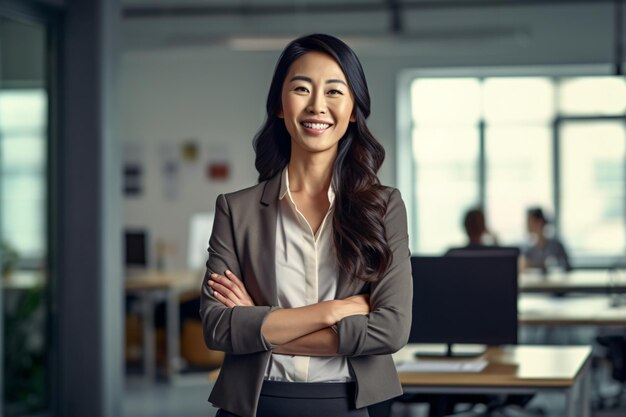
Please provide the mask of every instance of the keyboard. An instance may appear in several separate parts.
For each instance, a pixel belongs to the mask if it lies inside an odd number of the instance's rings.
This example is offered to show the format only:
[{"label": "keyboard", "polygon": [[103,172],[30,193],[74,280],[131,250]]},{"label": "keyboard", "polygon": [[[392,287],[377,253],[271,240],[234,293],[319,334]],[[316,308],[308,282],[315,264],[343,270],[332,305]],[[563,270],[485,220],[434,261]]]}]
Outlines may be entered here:
[{"label": "keyboard", "polygon": [[449,360],[416,360],[418,361],[404,363],[397,366],[397,372],[430,373],[479,373],[486,368],[488,364],[488,360],[481,360],[461,361],[457,360],[453,361]]}]

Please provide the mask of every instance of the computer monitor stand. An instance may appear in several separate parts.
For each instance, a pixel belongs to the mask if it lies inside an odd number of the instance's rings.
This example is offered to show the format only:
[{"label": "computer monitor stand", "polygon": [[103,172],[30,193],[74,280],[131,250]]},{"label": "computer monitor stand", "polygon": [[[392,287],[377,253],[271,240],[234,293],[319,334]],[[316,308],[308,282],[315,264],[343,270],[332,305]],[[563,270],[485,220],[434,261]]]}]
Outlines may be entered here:
[{"label": "computer monitor stand", "polygon": [[437,348],[434,349],[432,345],[427,349],[421,349],[416,352],[415,356],[420,357],[438,357],[459,358],[478,357],[485,353],[486,349],[486,345],[468,344],[456,344],[448,343],[443,346],[439,344]]}]

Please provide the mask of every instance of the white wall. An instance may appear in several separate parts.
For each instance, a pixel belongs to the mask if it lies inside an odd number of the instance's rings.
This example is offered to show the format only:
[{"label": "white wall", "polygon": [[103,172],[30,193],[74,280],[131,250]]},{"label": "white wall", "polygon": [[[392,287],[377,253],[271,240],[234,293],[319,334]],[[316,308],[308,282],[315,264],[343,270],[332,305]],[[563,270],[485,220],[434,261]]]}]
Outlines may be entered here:
[{"label": "white wall", "polygon": [[[140,197],[127,198],[125,207],[126,225],[148,228],[153,243],[158,239],[166,239],[178,245],[178,253],[167,266],[180,268],[185,266],[188,226],[189,218],[194,212],[212,211],[217,194],[238,189],[255,183],[254,157],[251,140],[264,118],[264,102],[268,80],[271,76],[273,58],[259,54],[255,56],[232,54],[197,49],[128,54],[123,59],[124,75],[123,90],[126,97],[123,104],[122,142],[139,142],[143,148],[141,154],[145,170],[144,194]],[[169,143],[177,147],[187,138],[196,138],[201,146],[199,164],[180,166],[177,197],[174,201],[165,197],[164,189],[165,183],[161,171],[163,145]],[[226,157],[230,161],[231,173],[229,180],[224,182],[208,182],[204,173],[206,162],[217,153]]]},{"label": "white wall", "polygon": [[[135,45],[124,54],[122,65],[122,143],[135,142],[142,144],[146,175],[144,196],[126,199],[124,215],[128,226],[148,228],[153,244],[159,237],[177,245],[178,250],[165,265],[169,268],[185,268],[189,217],[192,213],[213,210],[216,195],[255,184],[256,177],[251,139],[263,121],[266,95],[279,51],[263,52],[230,51],[222,47],[184,46],[155,49],[153,45],[143,50]],[[434,67],[516,66],[609,63],[612,59],[612,4],[602,3],[534,7],[525,6],[478,9],[421,11],[408,13],[405,20],[416,37],[395,42],[387,39],[355,46],[365,70],[372,98],[372,115],[369,122],[370,128],[387,150],[387,159],[379,175],[383,183],[395,186],[396,96],[398,74],[404,69]],[[160,149],[164,143],[179,145],[184,138],[197,138],[203,147],[200,160],[204,165],[212,152],[227,156],[231,164],[231,176],[227,182],[208,182],[201,167],[182,167],[177,200],[165,199],[160,171]],[[137,22],[126,22],[134,29],[129,33],[138,33]],[[171,22],[170,32],[179,23]]]}]

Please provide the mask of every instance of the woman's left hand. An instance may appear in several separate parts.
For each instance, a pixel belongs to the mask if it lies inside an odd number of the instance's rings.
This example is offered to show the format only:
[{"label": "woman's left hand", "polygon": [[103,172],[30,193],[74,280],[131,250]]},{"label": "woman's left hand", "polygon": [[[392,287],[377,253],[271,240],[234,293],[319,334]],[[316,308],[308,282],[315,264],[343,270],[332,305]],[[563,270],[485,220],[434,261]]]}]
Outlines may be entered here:
[{"label": "woman's left hand", "polygon": [[208,284],[213,290],[213,294],[215,298],[227,307],[242,306],[253,306],[255,305],[252,299],[248,293],[242,281],[231,272],[226,270],[225,275],[211,274]]}]

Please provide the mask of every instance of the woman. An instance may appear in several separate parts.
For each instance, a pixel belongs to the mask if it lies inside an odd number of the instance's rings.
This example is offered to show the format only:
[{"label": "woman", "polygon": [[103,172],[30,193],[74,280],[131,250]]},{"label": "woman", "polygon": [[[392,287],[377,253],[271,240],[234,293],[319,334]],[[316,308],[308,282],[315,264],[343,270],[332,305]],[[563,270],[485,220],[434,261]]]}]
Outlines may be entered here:
[{"label": "woman", "polygon": [[207,271],[203,284],[200,310],[207,347],[226,352],[222,368],[209,400],[220,409],[217,416],[368,416],[366,406],[400,395],[402,390],[390,355],[406,344],[410,328],[412,288],[405,207],[397,190],[381,186],[376,174],[384,158],[384,150],[368,130],[365,121],[370,111],[370,99],[363,70],[354,52],[339,39],[317,33],[291,41],[279,58],[267,98],[267,119],[254,139],[259,185],[217,198],[214,226],[208,249]]},{"label": "woman", "polygon": [[527,210],[527,229],[530,235],[532,242],[523,250],[522,269],[529,268],[538,268],[545,273],[552,267],[558,267],[565,271],[569,271],[572,269],[567,252],[563,244],[558,238],[547,236],[546,229],[548,222],[542,209],[538,207],[534,207]]}]

